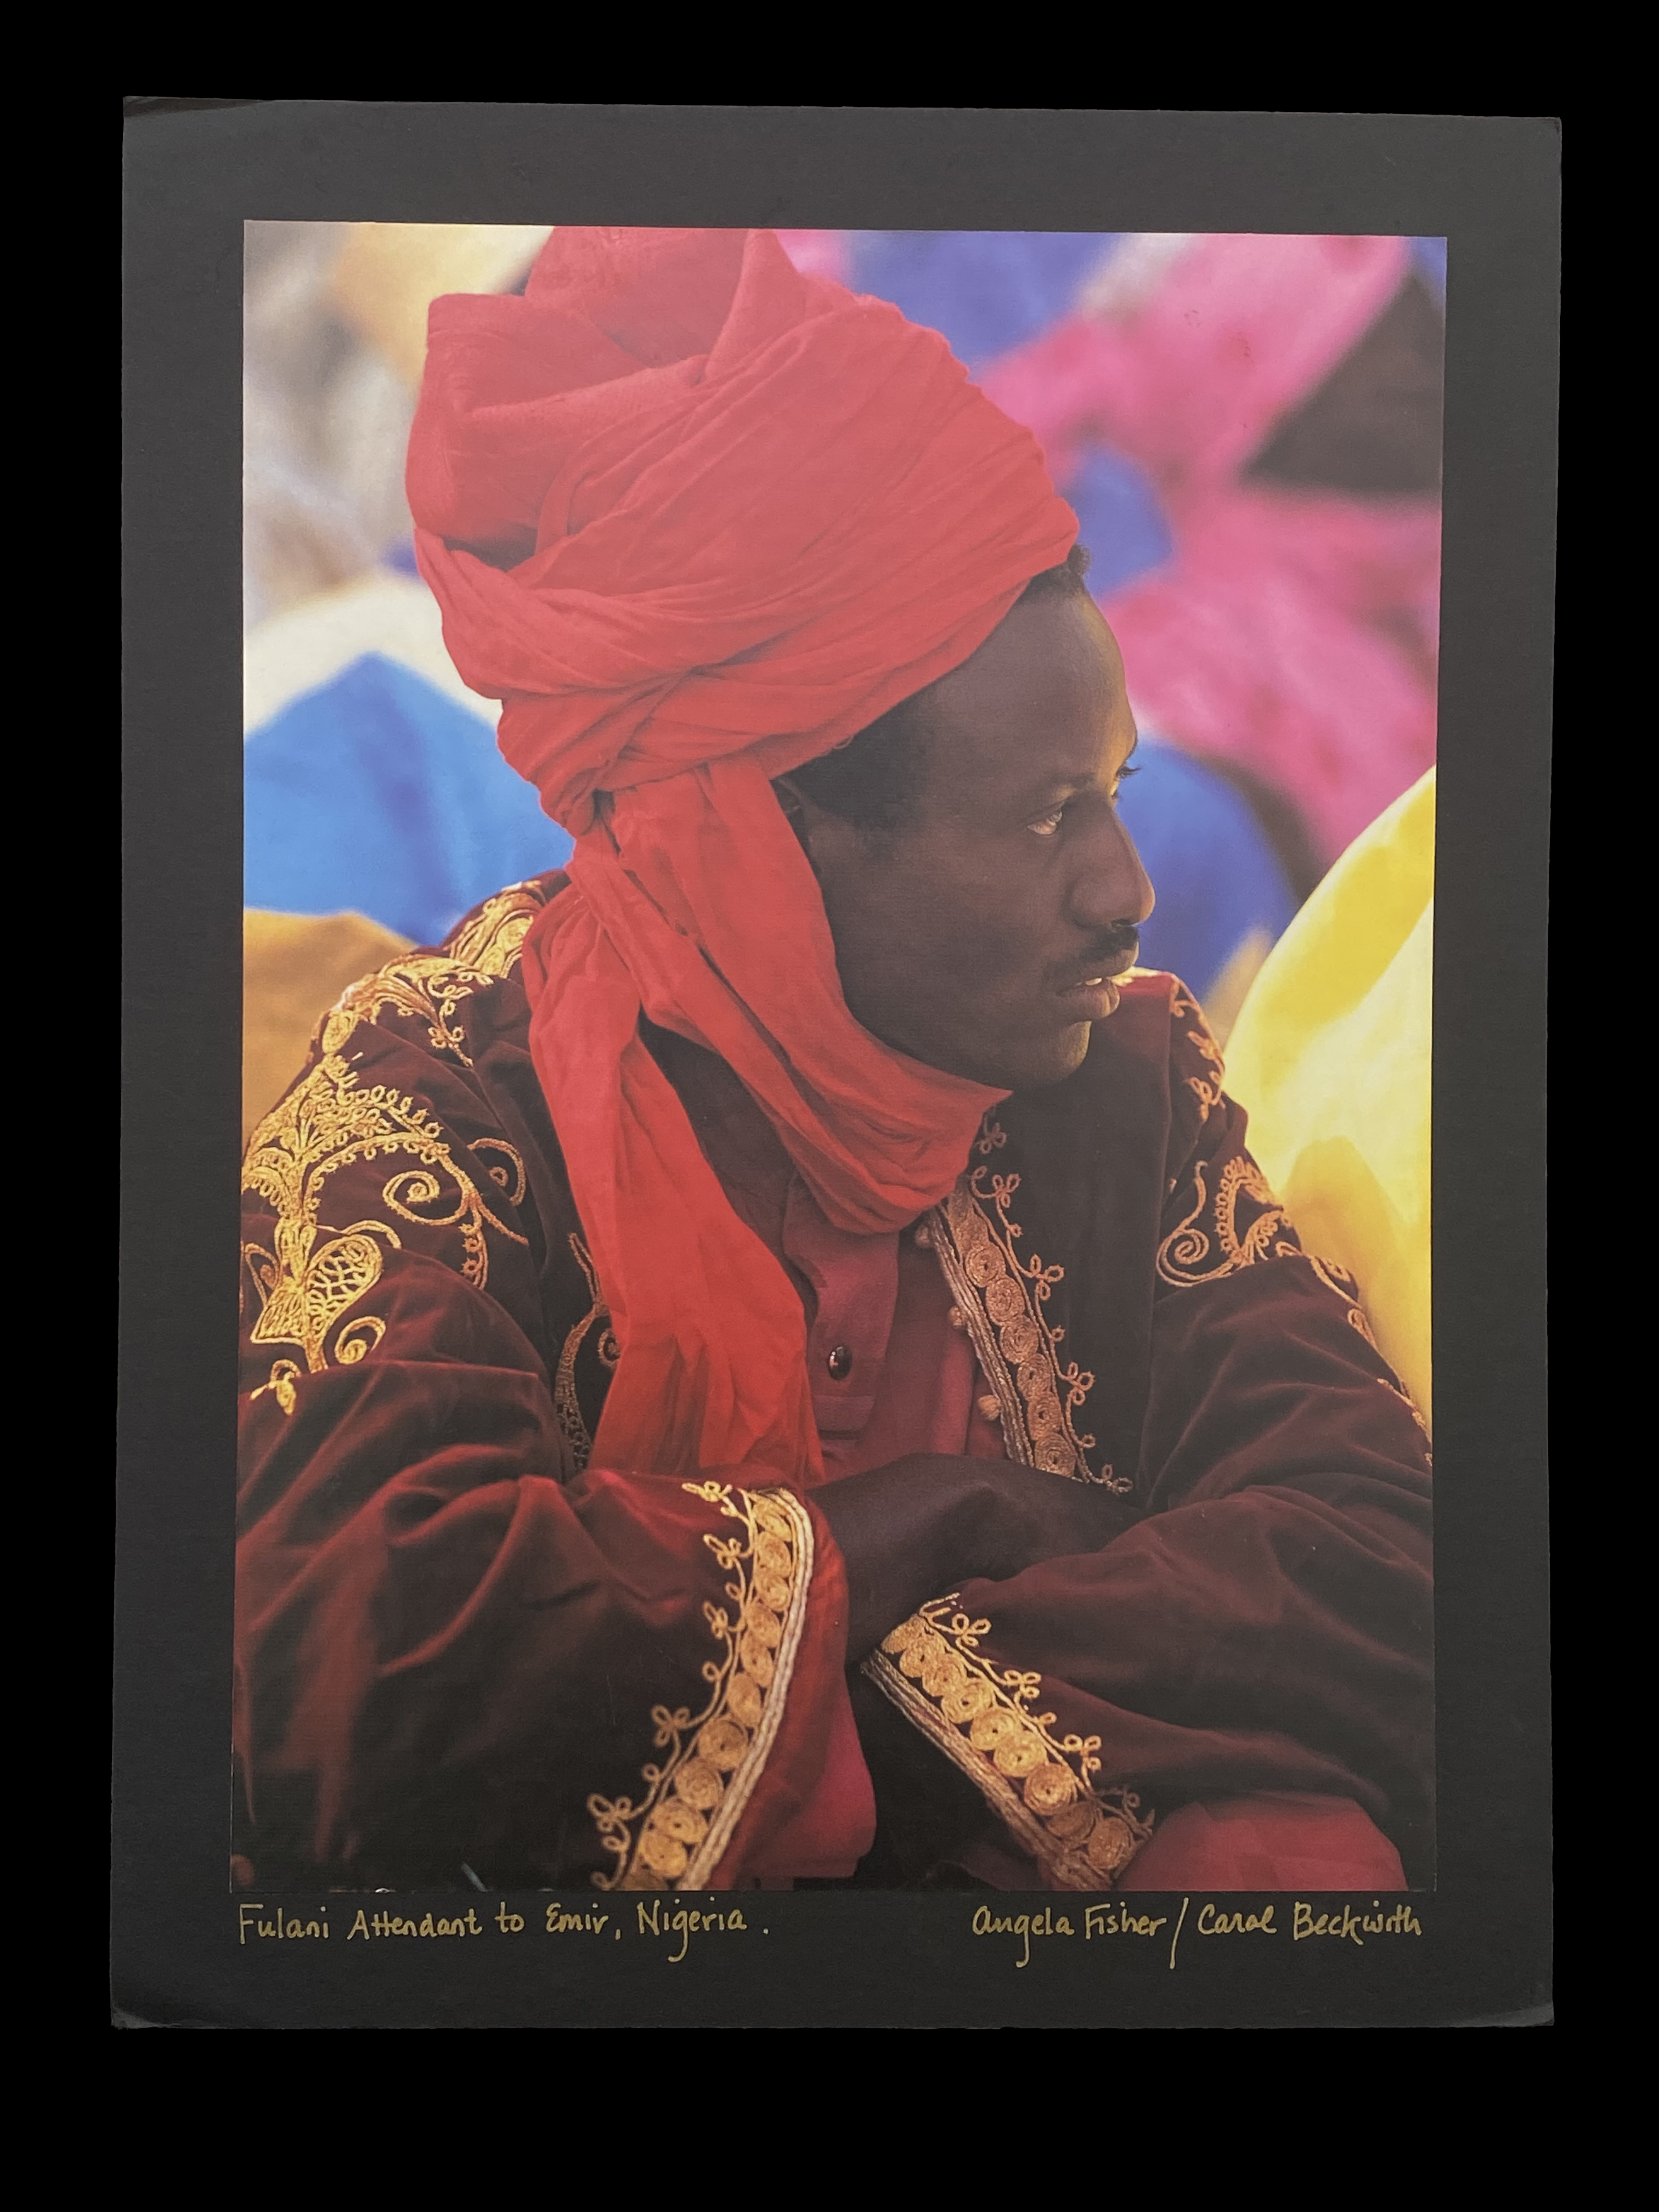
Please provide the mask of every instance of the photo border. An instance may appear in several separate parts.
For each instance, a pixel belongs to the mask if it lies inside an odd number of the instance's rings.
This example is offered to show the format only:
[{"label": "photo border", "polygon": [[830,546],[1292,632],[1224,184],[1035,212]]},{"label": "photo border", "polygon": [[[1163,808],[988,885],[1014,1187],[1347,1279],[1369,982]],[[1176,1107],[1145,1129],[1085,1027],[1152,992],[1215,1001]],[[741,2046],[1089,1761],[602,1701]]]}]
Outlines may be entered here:
[{"label": "photo border", "polygon": [[[114,2023],[123,2027],[1413,2026],[1543,2024],[1552,2017],[1543,1101],[1559,299],[1559,124],[1547,118],[1017,110],[129,100],[125,159],[123,1060],[112,1988]],[[1435,975],[1433,1170],[1439,1814],[1437,1889],[1413,1903],[1422,1936],[1201,1942],[1189,1929],[1173,1967],[1158,1938],[1061,1941],[974,1936],[975,1896],[817,1893],[684,1901],[745,1914],[745,1935],[645,1936],[386,1942],[250,1942],[228,1888],[241,1007],[241,224],[251,219],[1399,234],[1449,240]],[[1083,1915],[1085,1899],[994,1899],[994,1911]]]}]

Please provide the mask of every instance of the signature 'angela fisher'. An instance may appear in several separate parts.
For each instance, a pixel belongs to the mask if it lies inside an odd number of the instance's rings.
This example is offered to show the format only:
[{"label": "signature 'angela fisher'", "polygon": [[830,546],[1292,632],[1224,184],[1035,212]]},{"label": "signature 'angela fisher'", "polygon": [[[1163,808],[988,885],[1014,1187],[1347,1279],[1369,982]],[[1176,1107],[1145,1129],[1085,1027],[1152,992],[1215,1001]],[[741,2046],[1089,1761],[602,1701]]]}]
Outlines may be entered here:
[{"label": "signature 'angela fisher'", "polygon": [[[1407,1904],[1386,1906],[1373,1898],[1369,1911],[1349,1905],[1319,1910],[1304,1899],[1291,1900],[1288,1928],[1281,1917],[1285,1899],[1245,1907],[1205,1899],[1193,1917],[1194,1931],[1199,1937],[1277,1936],[1288,1933],[1294,1942],[1312,1937],[1333,1937],[1364,1948],[1367,1937],[1422,1935],[1421,1921]],[[975,1909],[970,1925],[975,1936],[1006,1936],[1022,1945],[1016,1967],[1030,1964],[1032,1940],[1081,1937],[1085,1942],[1122,1936],[1150,1941],[1170,1926],[1169,1966],[1173,1971],[1193,1901],[1184,1896],[1176,1914],[1139,1911],[1121,1901],[1085,1906],[1079,1923],[1068,1913],[1048,1906],[1034,1912],[1001,1913],[985,1905]]]}]

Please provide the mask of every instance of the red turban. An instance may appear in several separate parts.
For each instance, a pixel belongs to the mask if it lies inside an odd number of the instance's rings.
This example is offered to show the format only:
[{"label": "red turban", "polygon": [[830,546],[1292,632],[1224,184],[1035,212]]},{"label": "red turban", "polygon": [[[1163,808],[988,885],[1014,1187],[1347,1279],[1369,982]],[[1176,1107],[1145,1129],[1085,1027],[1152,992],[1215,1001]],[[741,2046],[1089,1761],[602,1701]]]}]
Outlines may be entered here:
[{"label": "red turban", "polygon": [[975,651],[1036,574],[1064,559],[1077,533],[1033,441],[972,385],[942,340],[884,305],[795,270],[769,232],[557,229],[520,297],[450,297],[435,301],[407,477],[421,568],[440,602],[449,653],[471,688],[502,700],[501,750],[576,839],[568,888],[549,906],[525,945],[532,1051],[622,1352],[595,1443],[595,1461],[620,1469],[698,1474],[756,1463],[805,1482],[819,1474],[799,1303],[778,1263],[730,1208],[675,1094],[638,1036],[640,1013],[721,1055],[764,1110],[829,1218],[848,1231],[890,1233],[943,1197],[961,1170],[980,1116],[1000,1094],[924,1066],[872,1039],[846,1008],[817,886],[769,781],[832,748]]}]

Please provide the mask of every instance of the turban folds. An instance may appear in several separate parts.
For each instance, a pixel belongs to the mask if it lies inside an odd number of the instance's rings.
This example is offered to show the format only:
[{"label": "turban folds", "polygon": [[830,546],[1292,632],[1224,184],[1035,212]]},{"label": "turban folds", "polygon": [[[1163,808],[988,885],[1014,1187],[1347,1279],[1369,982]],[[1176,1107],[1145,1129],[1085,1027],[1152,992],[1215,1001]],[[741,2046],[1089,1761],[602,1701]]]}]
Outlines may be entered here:
[{"label": "turban folds", "polygon": [[524,948],[533,1053],[622,1351],[594,1452],[611,1467],[684,1474],[757,1463],[805,1481],[818,1474],[799,1303],[778,1263],[731,1210],[673,1092],[638,1034],[640,1013],[721,1055],[761,1106],[830,1218],[850,1231],[891,1232],[945,1194],[994,1092],[916,1063],[862,1030],[845,1006],[817,882],[771,789],[771,779],[831,749],[973,653],[1038,573],[1064,559],[1077,533],[1032,439],[973,386],[940,337],[792,264],[769,232],[557,229],[520,297],[452,297],[434,302],[407,479],[420,565],[441,607],[447,646],[467,684],[501,701],[501,750],[575,840],[568,888],[548,906]]}]

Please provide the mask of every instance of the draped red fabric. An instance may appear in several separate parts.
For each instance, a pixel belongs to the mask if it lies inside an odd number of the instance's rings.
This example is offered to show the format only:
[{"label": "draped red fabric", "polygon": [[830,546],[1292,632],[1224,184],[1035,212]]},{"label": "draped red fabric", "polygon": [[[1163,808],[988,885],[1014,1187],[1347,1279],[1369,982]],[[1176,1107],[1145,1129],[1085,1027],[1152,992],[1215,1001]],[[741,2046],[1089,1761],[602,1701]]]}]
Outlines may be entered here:
[{"label": "draped red fabric", "polygon": [[846,1007],[817,884],[772,792],[770,779],[833,748],[975,652],[1037,573],[1065,559],[1078,526],[1051,486],[1037,444],[973,386],[941,338],[880,303],[797,270],[768,231],[556,230],[520,297],[452,297],[435,301],[407,477],[420,567],[441,604],[448,651],[470,686],[501,701],[501,750],[576,840],[568,890],[547,907],[524,947],[532,1051],[622,1351],[593,1450],[597,1464],[692,1475],[757,1465],[804,1482],[820,1478],[799,1302],[777,1261],[734,1214],[640,1032],[640,1014],[720,1054],[760,1103],[831,1222],[851,1231],[891,1232],[946,1194],[995,1092],[921,1066],[872,1039]]}]

